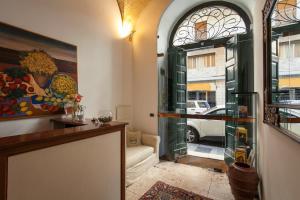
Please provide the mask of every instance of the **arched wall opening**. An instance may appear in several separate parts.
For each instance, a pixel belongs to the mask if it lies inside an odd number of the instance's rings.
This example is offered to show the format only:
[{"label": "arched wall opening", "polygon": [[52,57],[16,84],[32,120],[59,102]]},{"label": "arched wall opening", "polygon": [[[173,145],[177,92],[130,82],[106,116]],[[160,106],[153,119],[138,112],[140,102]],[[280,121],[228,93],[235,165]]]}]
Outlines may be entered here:
[{"label": "arched wall opening", "polygon": [[[161,19],[158,30],[158,38],[157,43],[158,57],[157,61],[158,67],[158,112],[173,112],[179,108],[172,109],[170,106],[170,99],[173,94],[170,95],[170,78],[169,71],[170,65],[168,62],[168,49],[177,46],[186,50],[191,47],[190,44],[180,43],[176,45],[173,41],[175,41],[177,29],[181,28],[181,23],[192,13],[204,8],[215,6],[223,6],[236,12],[237,16],[241,17],[245,23],[245,33],[251,35],[251,46],[253,45],[251,30],[252,25],[249,12],[244,5],[235,4],[224,1],[193,1],[189,2],[189,6],[178,1],[174,1],[166,10]],[[160,154],[162,155],[169,154],[170,151],[169,146],[177,146],[174,144],[169,144],[170,137],[168,133],[170,128],[170,124],[169,119],[163,118],[159,119],[158,131],[161,138],[161,143]],[[192,44],[193,48],[202,48],[208,45],[205,40],[196,42]],[[247,67],[252,68],[249,72],[251,81],[253,84],[253,65],[249,63]],[[246,89],[248,91],[253,91],[253,86]],[[216,40],[218,38],[211,38],[208,39]],[[251,47],[250,47],[251,55],[253,52]],[[184,109],[181,110],[185,113]],[[186,41],[186,38],[182,39]],[[177,124],[183,123],[181,122]]]},{"label": "arched wall opening", "polygon": [[[163,57],[157,57],[157,53],[160,54],[166,52],[167,46],[163,41],[169,37],[169,32],[178,19],[187,11],[193,7],[203,2],[208,2],[205,0],[191,0],[187,1],[181,0],[152,0],[141,14],[137,23],[133,41],[133,98],[133,125],[136,129],[141,130],[147,133],[158,134],[158,117],[149,117],[149,113],[158,113],[158,74],[160,69],[156,66],[162,66],[164,61]],[[262,199],[296,199],[300,194],[297,185],[298,178],[299,173],[295,173],[300,164],[300,159],[299,155],[300,149],[299,144],[290,139],[269,126],[263,124],[263,112],[260,112],[258,122],[258,143],[259,171],[263,184]],[[255,91],[259,92],[259,110],[263,109],[263,45],[262,40],[263,36],[262,17],[262,10],[265,4],[266,0],[253,0],[249,1],[241,0],[231,0],[229,1],[237,5],[247,12],[253,22],[254,44]],[[281,170],[286,171],[280,176],[273,176]],[[280,183],[285,182],[284,188]],[[295,164],[290,165],[291,161]],[[157,39],[157,35],[161,36]]]},{"label": "arched wall opening", "polygon": [[[164,55],[167,51],[169,39],[172,31],[176,23],[183,15],[193,8],[201,4],[208,2],[213,2],[209,0],[188,0],[190,1],[173,0],[169,5],[161,16],[158,27],[157,31],[157,35],[159,36],[157,40],[157,52],[160,53],[164,53]],[[247,2],[239,0],[232,0],[230,1],[223,1],[226,2],[231,2],[231,3],[236,5],[246,12],[245,13],[249,16],[249,17],[252,23],[252,17],[251,10],[254,9],[255,1],[252,2],[248,1]]]}]

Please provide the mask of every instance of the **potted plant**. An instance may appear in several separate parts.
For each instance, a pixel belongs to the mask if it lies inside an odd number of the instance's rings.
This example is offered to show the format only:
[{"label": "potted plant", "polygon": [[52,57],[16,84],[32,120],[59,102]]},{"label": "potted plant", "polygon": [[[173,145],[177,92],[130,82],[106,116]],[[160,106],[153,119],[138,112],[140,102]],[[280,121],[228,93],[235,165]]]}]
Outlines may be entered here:
[{"label": "potted plant", "polygon": [[[82,97],[80,94],[74,94],[72,95],[68,95],[67,98],[70,99],[66,103],[64,107],[65,111],[65,113],[68,117],[70,115],[72,116],[72,120],[77,120],[79,117],[81,121],[83,118],[84,111],[85,107],[82,105],[80,105],[80,104]],[[79,115],[81,116],[78,116]]]}]

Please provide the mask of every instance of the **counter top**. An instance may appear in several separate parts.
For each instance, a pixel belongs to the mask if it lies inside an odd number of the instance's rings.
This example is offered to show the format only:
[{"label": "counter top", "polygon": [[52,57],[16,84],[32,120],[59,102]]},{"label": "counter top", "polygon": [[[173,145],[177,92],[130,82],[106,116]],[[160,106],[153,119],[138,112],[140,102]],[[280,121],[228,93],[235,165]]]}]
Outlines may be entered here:
[{"label": "counter top", "polygon": [[26,133],[12,136],[8,136],[0,137],[0,152],[3,153],[5,152],[11,155],[29,151],[48,147],[65,143],[83,139],[87,138],[119,131],[125,128],[126,123],[118,122],[113,122],[107,123],[102,125],[93,123],[91,120],[86,120],[83,125],[78,126],[69,128],[55,129],[46,131],[31,133]]},{"label": "counter top", "polygon": [[[55,129],[39,132],[14,135],[15,136],[6,136],[0,137],[0,200],[7,200],[8,182],[9,157],[24,153],[30,152],[68,143],[70,143],[82,140],[107,134],[118,132],[118,135],[120,135],[120,151],[121,149],[120,157],[120,161],[121,181],[120,186],[121,196],[121,200],[125,200],[125,131],[125,127],[128,123],[117,122],[113,122],[102,124],[104,125],[94,123],[90,120],[87,120],[82,123],[76,123],[75,127]],[[57,119],[53,121],[61,123],[67,123],[66,120],[61,120]],[[47,171],[45,168],[45,172]]]}]

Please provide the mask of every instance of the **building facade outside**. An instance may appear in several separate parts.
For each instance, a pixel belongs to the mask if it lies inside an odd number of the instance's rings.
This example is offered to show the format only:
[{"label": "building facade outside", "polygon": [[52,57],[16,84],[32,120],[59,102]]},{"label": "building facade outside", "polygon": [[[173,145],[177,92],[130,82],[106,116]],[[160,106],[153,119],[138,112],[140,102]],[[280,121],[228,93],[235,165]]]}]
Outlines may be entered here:
[{"label": "building facade outside", "polygon": [[211,48],[199,50],[188,52],[187,57],[187,78],[188,86],[187,84],[188,94],[188,100],[205,100],[209,103],[211,107],[217,106],[225,104],[225,47],[220,47],[218,48]]}]

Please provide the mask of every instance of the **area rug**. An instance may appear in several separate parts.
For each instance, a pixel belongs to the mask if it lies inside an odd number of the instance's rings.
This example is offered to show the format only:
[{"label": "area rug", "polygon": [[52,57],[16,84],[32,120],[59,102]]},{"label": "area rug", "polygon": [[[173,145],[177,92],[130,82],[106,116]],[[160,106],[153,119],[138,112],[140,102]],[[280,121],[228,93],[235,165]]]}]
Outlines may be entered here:
[{"label": "area rug", "polygon": [[187,191],[183,189],[172,186],[160,181],[158,181],[138,200],[212,200],[212,199],[196,194],[192,192]]}]

